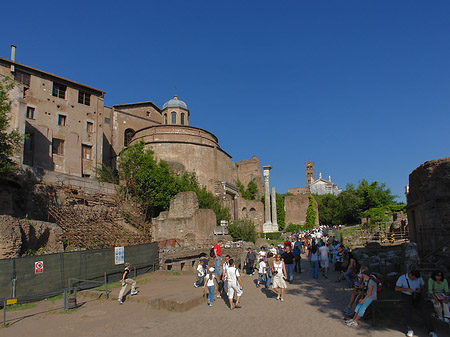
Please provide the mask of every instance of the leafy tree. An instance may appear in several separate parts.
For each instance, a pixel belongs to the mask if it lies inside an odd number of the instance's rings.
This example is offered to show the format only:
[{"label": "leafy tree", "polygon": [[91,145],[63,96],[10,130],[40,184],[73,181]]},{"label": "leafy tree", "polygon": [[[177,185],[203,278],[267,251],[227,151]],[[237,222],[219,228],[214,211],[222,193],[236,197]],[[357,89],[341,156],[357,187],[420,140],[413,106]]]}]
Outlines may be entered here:
[{"label": "leafy tree", "polygon": [[316,213],[314,209],[314,199],[312,195],[309,195],[309,206],[308,204],[306,219],[304,228],[308,230],[308,229],[312,229],[315,225],[316,215]]},{"label": "leafy tree", "polygon": [[247,184],[247,188],[246,190],[244,186],[238,179],[237,183],[237,186],[239,189],[241,196],[246,200],[256,200],[257,193],[258,191],[257,185],[253,179]]},{"label": "leafy tree", "polygon": [[285,208],[284,197],[288,194],[280,194],[276,193],[276,206],[277,218],[278,228],[281,232],[282,231],[284,230],[286,225],[285,220]]},{"label": "leafy tree", "polygon": [[22,137],[17,130],[7,131],[9,124],[10,117],[8,117],[11,107],[11,101],[9,97],[9,92],[14,86],[13,82],[7,77],[0,81],[0,174],[6,174],[14,172],[17,167],[11,158],[16,150],[17,150],[22,140]]},{"label": "leafy tree", "polygon": [[96,175],[95,180],[102,182],[106,182],[115,184],[119,184],[119,180],[118,171],[104,164],[99,168],[95,168]]},{"label": "leafy tree", "polygon": [[239,220],[232,222],[228,227],[228,232],[233,238],[234,239],[239,239],[241,240],[255,243],[256,241],[257,236],[254,224],[252,221],[248,220]]}]

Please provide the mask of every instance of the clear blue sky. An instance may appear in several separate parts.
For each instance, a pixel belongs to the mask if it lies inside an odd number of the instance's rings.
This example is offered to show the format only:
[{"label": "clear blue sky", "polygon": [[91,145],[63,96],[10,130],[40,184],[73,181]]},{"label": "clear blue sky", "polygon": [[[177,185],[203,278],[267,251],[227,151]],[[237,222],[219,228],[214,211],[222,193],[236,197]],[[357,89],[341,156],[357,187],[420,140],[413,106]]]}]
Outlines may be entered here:
[{"label": "clear blue sky", "polygon": [[26,1],[2,3],[2,33],[0,37],[0,56],[10,58],[10,44],[17,45],[16,61],[107,91],[105,105],[151,100],[159,106],[172,97],[176,85],[179,98],[186,102],[191,112],[190,124],[210,131],[218,137],[221,147],[237,161],[257,155],[263,165],[272,164],[271,183],[281,194],[289,188],[305,185],[304,162],[310,160],[316,163],[316,175],[321,172],[342,187],[363,179],[385,182],[402,201],[409,174],[424,161],[449,156],[450,136],[450,1],[341,1],[117,1]]}]

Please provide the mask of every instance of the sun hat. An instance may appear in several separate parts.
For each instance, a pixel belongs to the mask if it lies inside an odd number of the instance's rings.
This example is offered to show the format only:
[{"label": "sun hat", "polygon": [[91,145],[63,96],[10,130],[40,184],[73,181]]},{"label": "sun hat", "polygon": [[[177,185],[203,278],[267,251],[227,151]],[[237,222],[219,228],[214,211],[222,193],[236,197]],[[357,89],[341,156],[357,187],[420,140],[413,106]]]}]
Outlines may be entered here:
[{"label": "sun hat", "polygon": [[210,267],[209,270],[209,272],[214,272],[215,270],[215,268],[214,267]]}]

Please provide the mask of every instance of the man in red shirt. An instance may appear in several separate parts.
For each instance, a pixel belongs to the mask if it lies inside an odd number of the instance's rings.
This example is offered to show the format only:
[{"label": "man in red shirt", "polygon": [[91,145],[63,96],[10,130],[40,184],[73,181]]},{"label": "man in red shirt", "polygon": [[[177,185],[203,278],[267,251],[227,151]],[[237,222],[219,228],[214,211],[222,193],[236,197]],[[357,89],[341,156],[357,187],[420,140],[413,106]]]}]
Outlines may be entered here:
[{"label": "man in red shirt", "polygon": [[288,237],[284,243],[284,246],[286,247],[290,246],[288,247],[292,248],[291,246],[291,242]]},{"label": "man in red shirt", "polygon": [[222,239],[221,241],[220,239],[217,244],[213,247],[214,251],[215,270],[214,273],[216,275],[220,275],[221,254],[221,247],[223,243]]}]

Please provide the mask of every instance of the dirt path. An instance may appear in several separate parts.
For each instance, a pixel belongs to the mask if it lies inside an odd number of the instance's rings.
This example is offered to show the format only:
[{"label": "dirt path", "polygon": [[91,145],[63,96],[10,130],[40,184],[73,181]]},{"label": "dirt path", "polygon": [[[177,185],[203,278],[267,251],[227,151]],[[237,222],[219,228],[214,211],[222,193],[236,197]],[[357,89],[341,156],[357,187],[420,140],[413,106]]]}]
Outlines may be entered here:
[{"label": "dirt path", "polygon": [[[357,329],[344,326],[342,318],[342,310],[349,298],[350,293],[342,288],[343,284],[334,282],[335,273],[330,273],[330,279],[312,280],[306,261],[303,260],[304,273],[295,275],[294,285],[289,283],[284,302],[277,301],[272,291],[255,287],[255,276],[244,276],[244,294],[242,298],[242,308],[230,311],[224,299],[215,300],[214,306],[200,305],[186,312],[174,312],[150,309],[146,303],[137,301],[139,297],[144,298],[146,292],[157,293],[158,289],[164,294],[184,292],[191,294],[200,294],[203,289],[193,288],[194,275],[181,275],[153,274],[140,284],[141,294],[121,305],[114,301],[88,299],[84,305],[75,311],[67,314],[62,313],[62,301],[51,303],[42,302],[34,309],[18,312],[8,313],[9,327],[0,329],[0,336],[63,336],[67,337],[92,336],[104,337],[121,336],[212,336],[271,336],[285,334],[301,336],[319,336],[350,337],[357,336],[386,337],[405,336],[400,324],[402,314],[395,311],[391,314],[397,316],[392,326],[373,328],[369,322],[363,322]],[[450,336],[448,327],[436,321],[438,336]],[[424,330],[416,330],[416,336],[427,336]],[[113,297],[117,297],[118,289],[113,289]]]}]

